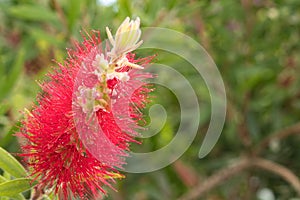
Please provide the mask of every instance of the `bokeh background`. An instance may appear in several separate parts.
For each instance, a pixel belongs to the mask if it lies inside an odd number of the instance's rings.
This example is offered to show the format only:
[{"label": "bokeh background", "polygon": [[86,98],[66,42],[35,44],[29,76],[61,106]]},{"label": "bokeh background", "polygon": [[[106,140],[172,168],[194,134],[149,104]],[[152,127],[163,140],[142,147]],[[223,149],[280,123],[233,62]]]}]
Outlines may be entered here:
[{"label": "bokeh background", "polygon": [[[203,159],[198,159],[198,152],[209,123],[210,115],[210,97],[204,82],[195,71],[186,61],[162,51],[136,51],[137,55],[158,54],[152,62],[161,63],[173,67],[189,80],[198,96],[201,112],[200,126],[194,142],[179,160],[165,168],[154,172],[142,174],[125,174],[126,178],[116,183],[117,192],[110,190],[107,199],[120,200],[203,199],[216,200],[250,200],[254,199],[267,200],[293,200],[300,199],[300,124],[299,120],[300,116],[300,0],[294,0],[159,0],[69,0],[0,0],[0,146],[12,153],[16,153],[20,151],[14,132],[18,129],[23,110],[30,107],[40,89],[37,80],[45,79],[45,75],[55,64],[54,60],[61,61],[66,57],[66,48],[72,48],[73,40],[81,40],[80,31],[101,30],[103,39],[107,37],[104,31],[107,25],[115,31],[126,16],[134,17],[139,16],[142,22],[142,27],[155,26],[173,29],[188,35],[200,43],[213,58],[224,80],[227,94],[227,113],[225,125],[221,137],[211,153]],[[153,137],[143,140],[143,145],[133,145],[132,150],[136,152],[148,152],[161,148],[171,141],[180,123],[180,109],[174,94],[166,88],[158,86],[154,93],[157,97],[153,100],[153,104],[158,103],[165,107],[168,116],[165,124],[160,132]]]}]

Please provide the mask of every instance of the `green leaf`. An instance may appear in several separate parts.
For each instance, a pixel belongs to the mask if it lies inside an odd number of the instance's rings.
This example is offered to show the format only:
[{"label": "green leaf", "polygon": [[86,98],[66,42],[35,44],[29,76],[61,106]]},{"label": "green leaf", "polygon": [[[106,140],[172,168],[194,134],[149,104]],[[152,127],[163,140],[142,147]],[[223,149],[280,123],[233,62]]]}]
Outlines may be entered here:
[{"label": "green leaf", "polygon": [[2,176],[7,180],[11,180],[12,178],[12,176],[10,174],[5,171],[4,171]]},{"label": "green leaf", "polygon": [[31,189],[34,185],[35,184],[31,184],[31,179],[25,178],[18,178],[20,179],[15,179],[10,181],[6,181],[6,182],[0,184],[0,196],[4,196],[13,197],[15,198],[18,194],[26,191]]},{"label": "green leaf", "polygon": [[15,177],[18,178],[26,176],[26,171],[22,165],[10,154],[1,147],[0,148],[0,168]]},{"label": "green leaf", "polygon": [[[15,138],[14,133],[16,133],[19,129],[20,125],[21,127],[21,122],[19,121],[17,121],[9,130],[1,139],[0,142],[0,146],[5,148],[9,150],[10,151],[16,151],[18,147],[16,147],[16,136]],[[11,148],[12,146],[10,145],[13,145],[13,148]]]},{"label": "green leaf", "polygon": [[0,184],[7,181],[8,180],[4,177],[0,175]]},{"label": "green leaf", "polygon": [[11,90],[13,86],[18,79],[20,74],[21,74],[22,68],[24,63],[25,51],[24,49],[20,49],[15,57],[15,61],[14,62],[11,70],[10,70],[8,75],[6,76],[1,77],[0,84],[1,82],[0,89],[0,100],[6,96]]},{"label": "green leaf", "polygon": [[16,200],[25,200],[24,196],[21,194],[19,194],[12,197],[12,198]]},{"label": "green leaf", "polygon": [[[9,182],[11,178],[11,175],[6,172],[5,171],[3,176],[0,176],[0,184],[7,182]],[[0,198],[0,200],[10,200],[12,197],[12,199],[21,200],[25,200],[24,196],[21,194],[17,194],[15,195],[10,198],[6,197],[8,196],[4,197]],[[0,196],[1,197],[1,194]]]},{"label": "green leaf", "polygon": [[68,24],[69,32],[73,32],[72,31],[76,23],[76,21],[80,15],[80,9],[82,8],[81,3],[83,1],[79,0],[71,0],[70,4],[68,4],[69,8],[68,6]]},{"label": "green leaf", "polygon": [[10,15],[14,16],[14,17],[26,20],[39,21],[56,21],[57,19],[57,17],[55,13],[43,6],[35,5],[20,5],[18,6],[14,6],[9,9],[9,11]]},{"label": "green leaf", "polygon": [[[15,199],[20,200],[25,200],[24,196],[21,194],[17,194],[19,195],[15,195],[15,196],[11,198]],[[3,183],[8,181],[6,178],[0,175],[0,185]],[[2,199],[0,196],[0,200],[5,200],[4,199],[4,198]],[[10,198],[5,198],[7,199],[8,199]]]}]

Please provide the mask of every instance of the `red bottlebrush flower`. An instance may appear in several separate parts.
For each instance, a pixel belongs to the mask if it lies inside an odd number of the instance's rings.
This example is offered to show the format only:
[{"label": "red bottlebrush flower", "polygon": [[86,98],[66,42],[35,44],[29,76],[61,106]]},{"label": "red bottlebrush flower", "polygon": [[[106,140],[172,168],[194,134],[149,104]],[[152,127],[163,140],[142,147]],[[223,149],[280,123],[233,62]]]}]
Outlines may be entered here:
[{"label": "red bottlebrush flower", "polygon": [[103,186],[107,184],[110,188],[115,178],[123,177],[116,168],[122,168],[130,142],[135,142],[134,137],[138,135],[138,123],[143,116],[139,109],[143,109],[148,101],[148,93],[152,90],[142,81],[152,77],[150,73],[140,72],[141,66],[147,64],[150,59],[135,60],[134,54],[130,53],[142,43],[138,41],[140,37],[139,20],[131,21],[127,17],[118,30],[114,39],[107,28],[108,36],[112,46],[111,51],[107,48],[103,50],[101,44],[99,33],[95,32],[92,36],[84,37],[83,44],[75,43],[76,49],[68,51],[69,57],[65,63],[59,63],[54,72],[46,75],[50,78],[41,84],[42,91],[37,97],[37,105],[33,106],[32,111],[28,111],[22,123],[21,131],[17,135],[25,138],[25,142],[22,146],[22,154],[32,171],[32,175],[39,183],[37,188],[52,189],[61,198],[66,199],[77,197],[90,199],[97,196],[100,192],[105,193]]}]

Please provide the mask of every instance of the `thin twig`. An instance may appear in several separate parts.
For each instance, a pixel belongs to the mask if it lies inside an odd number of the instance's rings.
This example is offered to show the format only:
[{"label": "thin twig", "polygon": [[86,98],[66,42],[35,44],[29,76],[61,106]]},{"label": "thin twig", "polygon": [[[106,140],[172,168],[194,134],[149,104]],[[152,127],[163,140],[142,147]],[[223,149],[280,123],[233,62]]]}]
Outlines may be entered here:
[{"label": "thin twig", "polygon": [[256,148],[255,154],[257,155],[261,153],[269,144],[271,141],[275,140],[279,140],[287,137],[294,134],[300,133],[300,122],[298,123],[297,123],[281,130],[271,134],[260,142]]},{"label": "thin twig", "polygon": [[257,167],[263,169],[267,171],[273,172],[275,174],[280,176],[289,183],[293,186],[294,189],[297,193],[299,197],[300,195],[300,181],[298,177],[289,169],[286,167],[272,161],[266,159],[256,158],[252,163],[254,167]]},{"label": "thin twig", "polygon": [[235,164],[225,168],[215,173],[204,182],[197,185],[197,186],[181,197],[177,200],[189,200],[198,199],[210,190],[220,185],[227,180],[232,177],[246,170],[250,169],[254,167],[266,170],[274,173],[280,176],[289,183],[290,183],[300,197],[300,180],[292,171],[285,167],[269,160],[264,159],[260,158],[243,158],[236,162]]},{"label": "thin twig", "polygon": [[208,191],[216,187],[228,179],[239,173],[252,165],[249,159],[242,159],[230,166],[215,173],[205,181],[199,184],[194,188],[191,190],[186,194],[179,198],[178,200],[188,200],[197,199],[207,192]]}]

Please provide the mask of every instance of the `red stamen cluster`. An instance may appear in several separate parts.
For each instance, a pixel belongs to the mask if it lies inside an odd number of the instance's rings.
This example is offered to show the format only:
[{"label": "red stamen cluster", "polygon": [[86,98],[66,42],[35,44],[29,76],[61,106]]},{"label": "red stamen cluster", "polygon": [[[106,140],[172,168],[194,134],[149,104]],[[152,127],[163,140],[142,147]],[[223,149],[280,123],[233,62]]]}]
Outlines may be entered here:
[{"label": "red stamen cluster", "polygon": [[[73,197],[77,197],[89,199],[97,197],[100,191],[105,194],[103,186],[107,184],[110,188],[114,179],[122,177],[116,169],[122,166],[130,142],[135,141],[133,137],[137,135],[138,121],[142,119],[143,115],[140,111],[148,101],[148,93],[152,90],[143,83],[144,79],[151,78],[150,74],[141,72],[125,65],[117,71],[126,71],[131,79],[124,82],[115,77],[106,81],[105,85],[101,85],[91,70],[88,70],[86,74],[82,75],[82,66],[92,69],[91,64],[97,54],[105,53],[100,45],[101,41],[98,33],[94,32],[92,36],[84,37],[83,44],[75,43],[76,49],[67,51],[69,56],[65,63],[58,63],[58,67],[53,67],[54,71],[46,76],[50,78],[41,84],[42,91],[37,97],[37,104],[33,106],[32,110],[27,112],[22,124],[21,130],[18,136],[25,138],[22,147],[24,156],[33,176],[39,183],[39,188],[52,189],[61,199],[69,199]],[[87,87],[102,86],[116,92],[109,92],[109,109],[100,109],[92,113],[84,113],[75,101],[76,92],[80,84]],[[150,59],[135,60],[134,54],[128,53],[126,57],[130,63],[147,64]],[[90,115],[97,120],[92,123],[86,115]],[[86,131],[95,125],[100,127],[92,131]],[[95,142],[89,146],[90,139]],[[111,145],[106,145],[108,140]],[[81,126],[80,132],[77,126]]]}]

